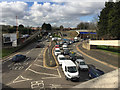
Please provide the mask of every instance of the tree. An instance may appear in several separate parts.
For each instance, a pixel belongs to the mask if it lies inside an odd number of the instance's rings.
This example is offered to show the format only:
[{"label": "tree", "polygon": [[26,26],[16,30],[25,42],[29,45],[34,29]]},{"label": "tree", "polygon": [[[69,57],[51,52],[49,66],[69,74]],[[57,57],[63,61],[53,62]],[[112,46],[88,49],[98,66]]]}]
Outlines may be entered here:
[{"label": "tree", "polygon": [[64,28],[62,24],[60,27],[60,30],[63,30]]},{"label": "tree", "polygon": [[43,23],[42,28],[44,30],[51,30],[52,29],[50,24],[48,23],[49,24]]},{"label": "tree", "polygon": [[109,4],[113,2],[106,2],[105,5],[105,7],[100,13],[98,24],[98,28],[99,28],[97,31],[98,36],[101,37],[106,37],[110,34],[109,33],[107,26],[108,28],[108,13],[110,12],[111,8],[112,7],[108,5],[111,5]]},{"label": "tree", "polygon": [[114,2],[116,3],[112,2],[106,2],[105,5],[105,7],[100,13],[98,24],[98,27],[97,34],[101,37],[108,39],[120,39],[119,35],[120,33],[120,13],[119,15],[120,9],[120,2]]},{"label": "tree", "polygon": [[20,23],[19,28],[23,28],[25,27],[21,24]]}]

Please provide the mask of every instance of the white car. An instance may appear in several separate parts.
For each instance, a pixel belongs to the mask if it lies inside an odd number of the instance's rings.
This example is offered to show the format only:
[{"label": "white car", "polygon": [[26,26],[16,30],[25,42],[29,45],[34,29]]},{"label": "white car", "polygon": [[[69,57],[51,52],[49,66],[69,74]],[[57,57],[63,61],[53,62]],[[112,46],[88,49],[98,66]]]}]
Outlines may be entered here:
[{"label": "white car", "polygon": [[62,65],[62,62],[65,60],[67,60],[67,57],[66,59],[64,55],[58,55],[57,59],[59,63],[59,65]]},{"label": "white car", "polygon": [[65,47],[69,47],[66,45],[62,45],[63,49]]},{"label": "white car", "polygon": [[79,73],[77,69],[75,64],[70,60],[64,60],[62,63],[62,69],[64,73],[67,80],[69,79],[72,80],[79,80],[80,76],[79,77]]},{"label": "white car", "polygon": [[77,59],[75,62],[76,65],[78,69],[83,70],[88,70],[88,65],[86,65],[84,60],[80,59]]},{"label": "white car", "polygon": [[61,54],[61,52],[59,48],[56,48],[54,52],[54,53],[56,56],[60,54]]},{"label": "white car", "polygon": [[63,50],[68,50],[70,48],[66,47],[63,47]]}]

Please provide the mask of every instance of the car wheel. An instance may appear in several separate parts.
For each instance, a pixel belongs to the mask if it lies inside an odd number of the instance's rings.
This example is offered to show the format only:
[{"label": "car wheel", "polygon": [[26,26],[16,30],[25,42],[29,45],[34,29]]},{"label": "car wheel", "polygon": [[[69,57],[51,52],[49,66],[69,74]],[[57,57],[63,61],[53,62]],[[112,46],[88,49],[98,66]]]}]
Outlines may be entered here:
[{"label": "car wheel", "polygon": [[65,76],[66,80],[69,80],[68,77]]}]

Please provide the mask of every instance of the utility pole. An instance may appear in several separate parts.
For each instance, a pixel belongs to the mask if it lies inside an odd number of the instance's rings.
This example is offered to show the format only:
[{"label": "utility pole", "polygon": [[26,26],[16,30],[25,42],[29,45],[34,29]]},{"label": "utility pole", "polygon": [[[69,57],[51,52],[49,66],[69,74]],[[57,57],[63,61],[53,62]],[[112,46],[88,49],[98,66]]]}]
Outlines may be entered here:
[{"label": "utility pole", "polygon": [[18,40],[19,36],[18,26],[17,15],[16,18],[16,31],[17,38]]}]

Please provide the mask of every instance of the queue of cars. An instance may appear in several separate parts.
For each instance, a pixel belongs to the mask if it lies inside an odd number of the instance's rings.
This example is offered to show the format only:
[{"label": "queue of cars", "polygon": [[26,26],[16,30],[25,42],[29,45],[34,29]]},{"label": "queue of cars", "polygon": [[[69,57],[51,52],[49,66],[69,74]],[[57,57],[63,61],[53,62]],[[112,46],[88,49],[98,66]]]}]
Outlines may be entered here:
[{"label": "queue of cars", "polygon": [[71,44],[79,41],[79,39],[78,41],[76,37],[75,40],[70,39],[72,40],[63,39],[63,41],[61,41],[57,42],[55,46],[54,53],[57,58],[59,65],[63,66],[62,67],[62,69],[66,78],[66,80],[70,79],[71,80],[79,80],[80,76],[80,72],[78,71],[88,71],[89,76],[90,78],[94,78],[104,74],[104,72],[100,70],[95,68],[95,67],[90,66],[86,64],[83,57],[81,56],[77,56],[75,52],[74,52],[69,48],[69,44],[70,46]]}]

